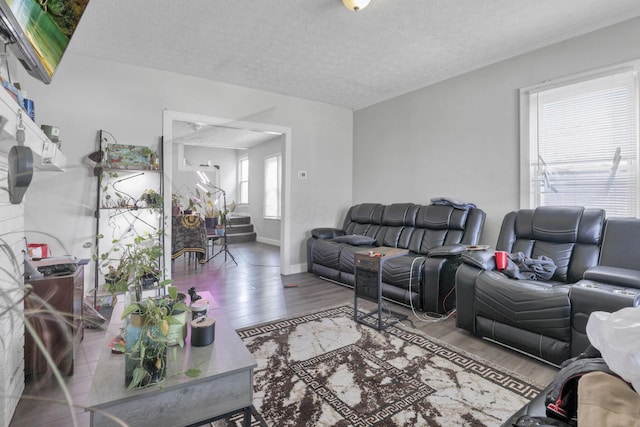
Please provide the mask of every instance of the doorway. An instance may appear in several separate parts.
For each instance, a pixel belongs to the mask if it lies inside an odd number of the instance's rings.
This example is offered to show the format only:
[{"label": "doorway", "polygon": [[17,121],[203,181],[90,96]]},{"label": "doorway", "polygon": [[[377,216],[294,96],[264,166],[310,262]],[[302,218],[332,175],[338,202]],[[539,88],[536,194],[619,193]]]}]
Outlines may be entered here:
[{"label": "doorway", "polygon": [[[171,212],[171,193],[176,190],[176,183],[185,184],[178,179],[178,174],[191,173],[195,184],[197,170],[205,171],[219,186],[232,189],[232,194],[236,196],[236,186],[237,180],[235,172],[226,174],[224,172],[231,169],[228,159],[224,168],[213,158],[209,159],[201,154],[189,157],[189,152],[204,147],[237,152],[253,150],[261,144],[277,138],[280,143],[282,154],[282,184],[281,215],[279,231],[280,255],[280,274],[288,274],[291,270],[290,250],[291,225],[289,220],[291,216],[289,209],[291,173],[290,159],[291,145],[291,130],[285,127],[219,118],[187,113],[164,110],[163,115],[163,153],[165,168],[164,185],[165,193],[164,204],[165,212]],[[166,259],[171,259],[171,229],[166,229],[164,245]],[[171,271],[165,271],[165,277],[171,278]],[[174,172],[178,166],[182,171]],[[170,263],[165,270],[170,270]]]}]

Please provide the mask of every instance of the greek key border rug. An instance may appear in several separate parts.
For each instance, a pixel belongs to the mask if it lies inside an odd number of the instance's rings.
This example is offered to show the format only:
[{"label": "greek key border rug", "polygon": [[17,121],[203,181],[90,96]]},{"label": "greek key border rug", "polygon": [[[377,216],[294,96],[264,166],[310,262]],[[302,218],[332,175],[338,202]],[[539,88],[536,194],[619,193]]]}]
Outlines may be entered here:
[{"label": "greek key border rug", "polygon": [[353,321],[353,307],[343,306],[310,314],[242,329],[238,332],[258,363],[254,376],[254,406],[268,426],[413,426],[418,425],[441,426],[497,426],[542,390],[514,372],[507,372],[489,362],[425,335],[420,331],[399,325],[390,327],[384,332]]}]

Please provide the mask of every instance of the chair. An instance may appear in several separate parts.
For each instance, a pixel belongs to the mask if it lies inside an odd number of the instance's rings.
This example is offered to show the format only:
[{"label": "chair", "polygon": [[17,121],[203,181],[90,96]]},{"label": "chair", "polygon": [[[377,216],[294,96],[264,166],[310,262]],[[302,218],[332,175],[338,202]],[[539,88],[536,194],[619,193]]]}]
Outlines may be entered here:
[{"label": "chair", "polygon": [[558,365],[571,356],[571,312],[570,293],[571,285],[581,280],[586,270],[597,265],[605,222],[605,212],[601,209],[588,209],[581,207],[541,207],[511,212],[504,217],[495,249],[511,253],[520,252],[531,258],[546,256],[553,260],[557,268],[551,280],[545,281],[511,279],[495,269],[492,251],[470,253],[463,255],[463,263],[456,272],[457,300],[456,326],[472,333],[529,354],[548,362]]}]

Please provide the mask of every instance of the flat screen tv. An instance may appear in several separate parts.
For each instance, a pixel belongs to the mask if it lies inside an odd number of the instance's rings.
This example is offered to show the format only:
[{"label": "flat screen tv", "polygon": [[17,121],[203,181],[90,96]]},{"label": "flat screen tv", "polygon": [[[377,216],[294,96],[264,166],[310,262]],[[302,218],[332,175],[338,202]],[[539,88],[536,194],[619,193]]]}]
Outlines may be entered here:
[{"label": "flat screen tv", "polygon": [[10,45],[13,52],[29,74],[45,83],[50,83],[53,75],[64,53],[86,7],[90,0],[0,0],[0,37],[5,43]]}]

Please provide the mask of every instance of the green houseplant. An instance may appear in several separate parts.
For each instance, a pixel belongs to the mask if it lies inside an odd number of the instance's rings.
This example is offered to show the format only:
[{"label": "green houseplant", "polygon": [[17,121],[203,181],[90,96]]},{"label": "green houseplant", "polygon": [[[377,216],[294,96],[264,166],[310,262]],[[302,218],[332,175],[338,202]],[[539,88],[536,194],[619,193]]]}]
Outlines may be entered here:
[{"label": "green houseplant", "polygon": [[[180,299],[176,286],[168,286],[168,295],[135,302],[124,308],[121,318],[127,320],[124,346],[120,343],[119,348],[125,355],[125,385],[130,389],[145,387],[163,381],[166,375],[166,366],[168,347],[175,342],[180,346],[184,346],[184,338],[180,336],[175,336],[170,340],[170,330],[172,325],[182,326],[175,314],[189,311],[188,306]],[[186,372],[187,375],[196,376],[200,374],[198,370],[193,369]]]},{"label": "green houseplant", "polygon": [[127,291],[135,291],[137,301],[141,299],[142,289],[158,286],[162,287],[171,281],[165,281],[159,282],[160,276],[159,262],[163,255],[163,248],[157,235],[146,233],[135,237],[131,241],[113,240],[111,248],[96,259],[105,276],[105,290],[113,295],[123,293]]},{"label": "green houseplant", "polygon": [[156,209],[162,207],[163,201],[163,197],[153,189],[148,189],[142,194],[140,199],[146,203],[146,207]]}]

